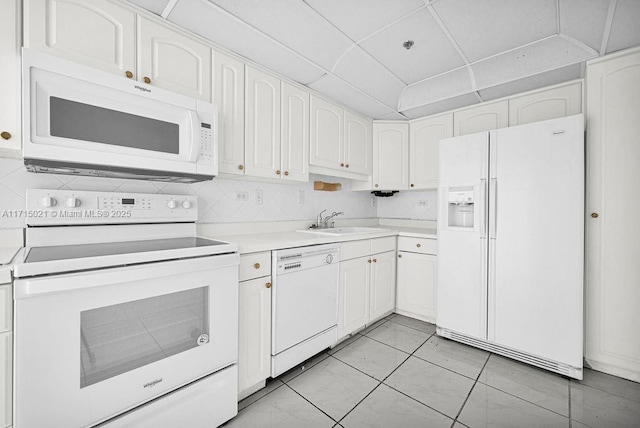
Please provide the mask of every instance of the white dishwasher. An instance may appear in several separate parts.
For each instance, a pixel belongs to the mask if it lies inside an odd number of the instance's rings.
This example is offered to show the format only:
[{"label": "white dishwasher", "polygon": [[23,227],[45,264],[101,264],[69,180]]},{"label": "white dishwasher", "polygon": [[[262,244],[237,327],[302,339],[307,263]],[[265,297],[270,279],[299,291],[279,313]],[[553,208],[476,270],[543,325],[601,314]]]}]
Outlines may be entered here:
[{"label": "white dishwasher", "polygon": [[272,311],[271,376],[276,377],[303,361],[335,343],[337,338],[339,267],[339,244],[327,244],[272,251],[273,285],[272,292]]}]

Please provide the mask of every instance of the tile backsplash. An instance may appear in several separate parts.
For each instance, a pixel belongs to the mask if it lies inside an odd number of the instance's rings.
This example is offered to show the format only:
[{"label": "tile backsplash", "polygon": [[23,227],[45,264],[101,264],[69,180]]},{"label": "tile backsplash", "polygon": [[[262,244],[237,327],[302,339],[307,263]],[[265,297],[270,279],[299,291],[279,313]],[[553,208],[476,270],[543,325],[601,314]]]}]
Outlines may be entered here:
[{"label": "tile backsplash", "polygon": [[[343,218],[390,218],[428,220],[436,220],[437,191],[402,192],[388,198],[373,197],[369,192],[350,192],[350,181],[332,177],[312,176],[309,183],[282,184],[220,178],[195,184],[178,184],[149,181],[28,173],[20,159],[0,158],[0,228],[24,227],[24,219],[2,215],[5,210],[22,210],[25,206],[25,191],[29,188],[42,188],[99,191],[107,191],[196,195],[199,199],[199,223],[220,223],[265,221],[315,220],[317,214],[324,209],[329,213],[336,211],[344,212]],[[342,190],[335,192],[313,191],[313,179],[342,183]]]}]

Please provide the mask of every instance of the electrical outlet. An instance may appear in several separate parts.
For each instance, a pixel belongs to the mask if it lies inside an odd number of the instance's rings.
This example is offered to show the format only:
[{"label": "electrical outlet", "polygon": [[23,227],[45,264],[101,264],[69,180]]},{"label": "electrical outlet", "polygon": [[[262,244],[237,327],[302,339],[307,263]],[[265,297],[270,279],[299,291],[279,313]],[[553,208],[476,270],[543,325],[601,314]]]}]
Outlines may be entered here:
[{"label": "electrical outlet", "polygon": [[305,202],[305,191],[303,190],[298,190],[297,193],[297,200],[298,204],[304,204]]},{"label": "electrical outlet", "polygon": [[371,207],[376,207],[377,205],[377,201],[375,197],[374,197],[370,199],[371,203],[370,201],[371,205]]},{"label": "electrical outlet", "polygon": [[255,205],[262,205],[263,203],[263,190],[261,189],[256,189],[255,192],[254,199]]},{"label": "electrical outlet", "polygon": [[428,206],[428,200],[419,200],[418,203],[419,206],[426,206],[424,207]]},{"label": "electrical outlet", "polygon": [[236,195],[236,199],[234,199],[238,202],[247,202],[249,197],[249,193],[247,192],[242,192],[238,191],[234,194]]}]

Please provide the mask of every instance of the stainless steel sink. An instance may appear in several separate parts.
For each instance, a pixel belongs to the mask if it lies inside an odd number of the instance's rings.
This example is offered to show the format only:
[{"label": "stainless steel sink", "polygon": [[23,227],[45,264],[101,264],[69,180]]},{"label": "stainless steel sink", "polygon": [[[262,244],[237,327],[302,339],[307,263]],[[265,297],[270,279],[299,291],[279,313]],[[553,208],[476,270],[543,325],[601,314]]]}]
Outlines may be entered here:
[{"label": "stainless steel sink", "polygon": [[338,227],[336,228],[307,229],[302,230],[298,230],[298,232],[313,233],[313,234],[333,236],[339,236],[357,234],[375,233],[382,232],[386,232],[390,229],[377,228],[373,227]]}]

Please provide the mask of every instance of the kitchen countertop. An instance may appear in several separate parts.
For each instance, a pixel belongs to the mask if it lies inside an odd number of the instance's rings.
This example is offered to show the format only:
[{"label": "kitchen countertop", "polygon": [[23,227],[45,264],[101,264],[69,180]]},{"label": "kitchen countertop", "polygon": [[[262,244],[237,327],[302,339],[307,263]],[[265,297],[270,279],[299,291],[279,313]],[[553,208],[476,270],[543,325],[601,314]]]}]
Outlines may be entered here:
[{"label": "kitchen countertop", "polygon": [[379,226],[380,231],[365,233],[350,234],[339,236],[329,236],[312,233],[292,231],[284,232],[228,235],[221,237],[202,235],[204,237],[230,242],[236,243],[239,249],[239,253],[242,254],[312,245],[340,242],[379,238],[391,236],[407,236],[434,239],[436,239],[436,230],[434,229],[388,226]]}]

